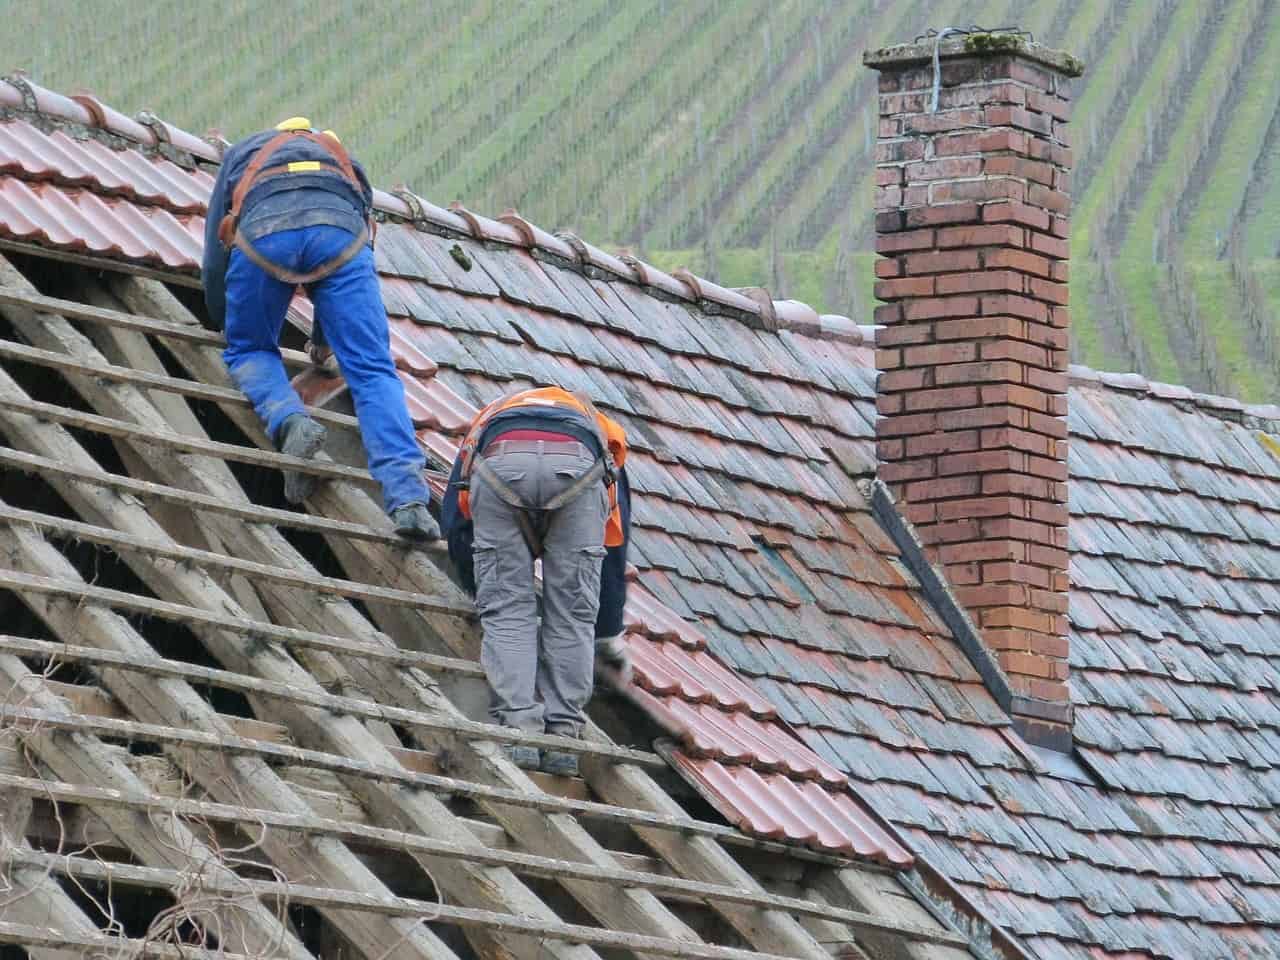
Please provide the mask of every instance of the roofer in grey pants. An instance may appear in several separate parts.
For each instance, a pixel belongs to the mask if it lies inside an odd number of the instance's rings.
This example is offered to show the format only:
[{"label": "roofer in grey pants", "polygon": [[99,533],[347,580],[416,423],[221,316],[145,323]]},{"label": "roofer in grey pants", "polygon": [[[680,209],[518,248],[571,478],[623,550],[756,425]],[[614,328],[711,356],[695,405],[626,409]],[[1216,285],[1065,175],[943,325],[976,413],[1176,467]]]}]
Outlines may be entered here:
[{"label": "roofer in grey pants", "polygon": [[[629,669],[621,616],[626,592],[626,536],[629,531],[629,494],[623,469],[625,438],[620,426],[597,412],[587,399],[555,388],[521,392],[490,405],[477,416],[457,458],[441,510],[451,557],[465,586],[473,590],[484,633],[480,658],[491,690],[491,715],[495,722],[527,732],[580,737],[597,659],[613,683],[629,683]],[[516,744],[507,750],[517,765],[569,776],[578,773],[577,754]],[[542,558],[541,625],[534,576],[534,559]]]}]

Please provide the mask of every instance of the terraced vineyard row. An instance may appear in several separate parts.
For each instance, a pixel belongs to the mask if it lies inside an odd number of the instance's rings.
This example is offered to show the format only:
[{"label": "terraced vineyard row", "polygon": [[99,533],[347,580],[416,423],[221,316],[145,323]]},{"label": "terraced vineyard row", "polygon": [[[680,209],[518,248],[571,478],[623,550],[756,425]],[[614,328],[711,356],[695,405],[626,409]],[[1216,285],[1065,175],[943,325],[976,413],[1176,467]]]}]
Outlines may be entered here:
[{"label": "terraced vineyard row", "polygon": [[730,284],[762,283],[835,312],[870,312],[871,156],[876,126],[874,79],[860,64],[862,50],[949,25],[1017,25],[1082,57],[1091,68],[1076,84],[1073,300],[1078,358],[1095,366],[1128,369],[1254,399],[1280,397],[1280,16],[1280,0],[741,0],[730,3],[678,3],[673,0],[477,0],[465,5],[319,0],[268,5],[232,0],[215,7],[161,2],[53,0],[10,7],[0,46],[0,68],[24,67],[39,81],[63,91],[86,87],[125,110],[149,109],[193,130],[217,127],[232,137],[302,111],[343,132],[381,185],[402,183],[440,203],[456,199],[491,214],[511,205],[544,226],[571,228],[599,244],[630,247],[662,264],[689,263]]}]

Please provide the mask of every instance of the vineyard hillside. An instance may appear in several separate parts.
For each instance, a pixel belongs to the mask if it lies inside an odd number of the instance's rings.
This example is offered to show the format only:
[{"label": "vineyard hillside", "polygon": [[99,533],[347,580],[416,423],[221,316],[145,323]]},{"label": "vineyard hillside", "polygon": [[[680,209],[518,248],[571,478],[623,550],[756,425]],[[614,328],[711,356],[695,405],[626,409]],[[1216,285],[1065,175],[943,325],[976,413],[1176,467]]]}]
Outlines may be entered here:
[{"label": "vineyard hillside", "polygon": [[1085,60],[1087,72],[1075,85],[1072,296],[1076,360],[1263,402],[1280,395],[1280,0],[692,0],[471,0],[467,3],[332,0],[204,3],[51,0],[4,4],[0,70],[25,69],[36,81],[61,90],[88,89],[125,111],[149,110],[195,132],[217,127],[231,139],[299,112],[341,132],[383,187],[403,183],[440,204],[456,199],[491,215],[511,206],[544,227],[570,229],[604,247],[625,247],[667,269],[683,263],[728,285],[755,284],[864,321],[872,312],[872,150],[877,127],[874,75],[861,64],[862,51],[952,25],[1016,26]]}]

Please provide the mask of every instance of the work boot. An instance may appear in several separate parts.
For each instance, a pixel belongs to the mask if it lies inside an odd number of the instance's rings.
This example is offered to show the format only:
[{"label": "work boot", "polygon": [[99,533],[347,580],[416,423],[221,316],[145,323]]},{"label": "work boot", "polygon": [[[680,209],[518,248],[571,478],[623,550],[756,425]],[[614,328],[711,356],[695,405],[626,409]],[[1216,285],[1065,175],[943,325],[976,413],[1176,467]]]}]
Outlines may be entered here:
[{"label": "work boot", "polygon": [[[548,749],[542,752],[541,771],[550,775],[572,777],[579,776],[579,763],[577,753]],[[564,730],[547,731],[547,732],[576,739],[580,736],[575,732]]]},{"label": "work boot", "polygon": [[502,747],[503,753],[518,767],[525,770],[535,770],[539,769],[541,758],[541,752],[538,748],[519,744],[507,744]]},{"label": "work boot", "polygon": [[441,532],[437,522],[430,513],[425,503],[413,502],[399,507],[390,514],[397,534],[409,540],[420,542],[434,541],[440,538]]},{"label": "work boot", "polygon": [[[304,414],[294,414],[286,419],[279,430],[279,449],[283,454],[312,460],[324,445],[327,432],[323,426]],[[318,481],[318,477],[293,471],[284,471],[284,495],[287,501],[293,504],[300,504],[314,492]]]}]

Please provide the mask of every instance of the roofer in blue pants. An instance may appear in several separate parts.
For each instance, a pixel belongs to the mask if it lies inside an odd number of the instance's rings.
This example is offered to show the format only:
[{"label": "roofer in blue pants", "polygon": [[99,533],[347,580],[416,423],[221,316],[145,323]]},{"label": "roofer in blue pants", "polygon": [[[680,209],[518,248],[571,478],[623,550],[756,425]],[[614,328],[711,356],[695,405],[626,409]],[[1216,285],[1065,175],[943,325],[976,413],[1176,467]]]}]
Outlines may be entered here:
[{"label": "roofer in blue pants", "polygon": [[[371,473],[381,486],[384,504],[398,534],[419,541],[439,539],[439,527],[427,508],[430,495],[423,476],[424,456],[418,444],[390,352],[388,324],[374,267],[372,193],[366,176],[331,131],[315,132],[306,118],[295,117],[228,148],[209,200],[202,277],[211,323],[226,330],[224,360],[234,382],[248,396],[271,439],[284,454],[311,459],[319,453],[325,443],[326,429],[310,417],[289,381],[278,346],[290,299],[299,285],[305,287],[314,305],[313,343],[329,345],[350,388]],[[299,504],[313,492],[317,478],[296,472],[285,473],[285,497]]]}]

